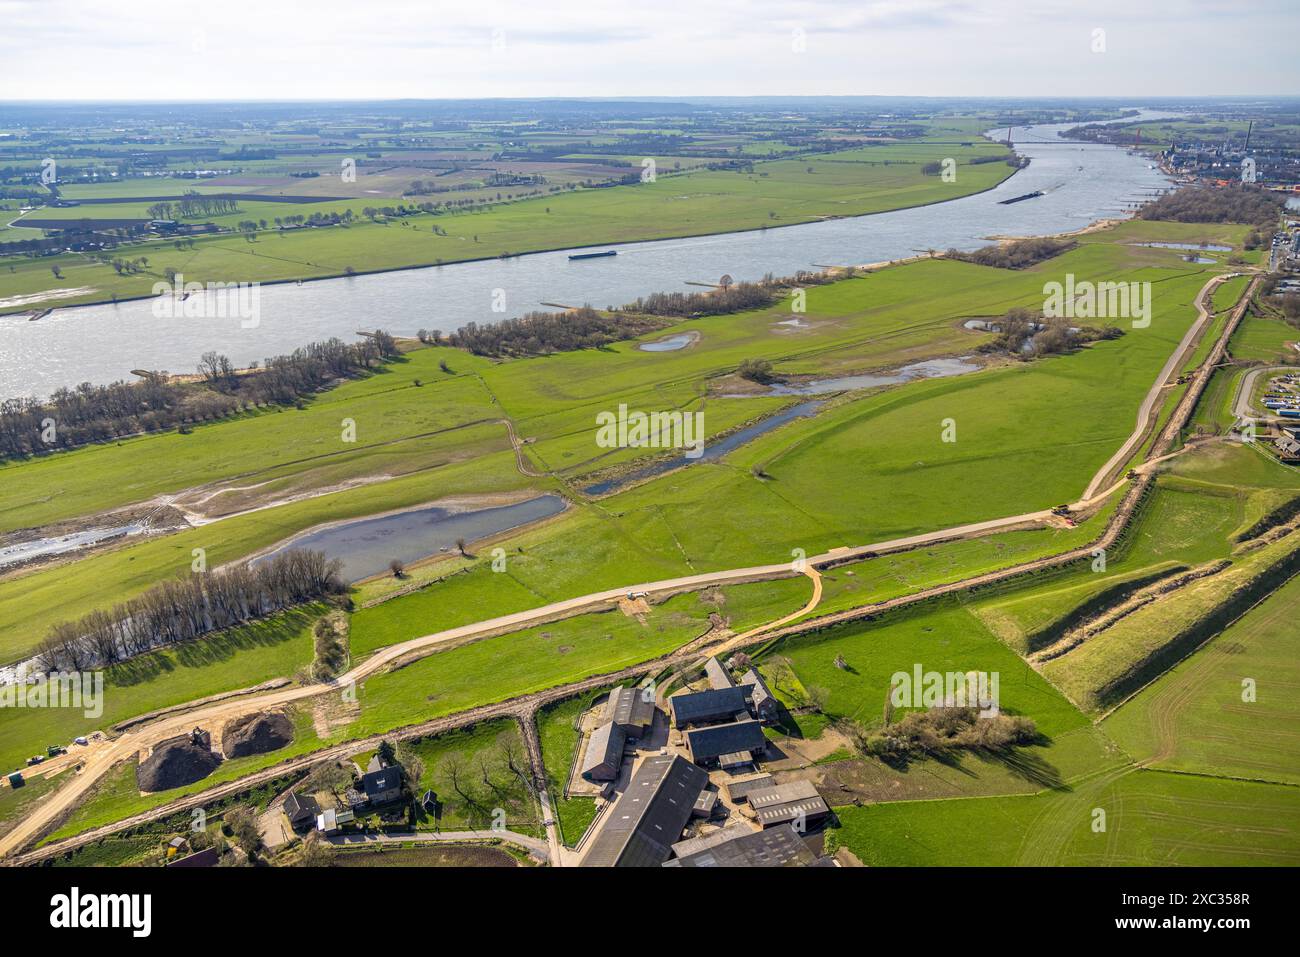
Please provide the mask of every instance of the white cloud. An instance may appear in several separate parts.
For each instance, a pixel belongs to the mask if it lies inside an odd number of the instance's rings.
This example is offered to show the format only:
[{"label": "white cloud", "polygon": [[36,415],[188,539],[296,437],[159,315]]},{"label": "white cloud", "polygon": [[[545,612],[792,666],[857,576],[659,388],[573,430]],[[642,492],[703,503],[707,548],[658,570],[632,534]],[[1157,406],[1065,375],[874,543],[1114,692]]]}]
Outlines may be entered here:
[{"label": "white cloud", "polygon": [[[1075,0],[882,0],[854,4],[816,0],[659,0],[650,3],[487,0],[455,3],[396,0],[315,0],[304,4],[259,0],[0,0],[0,99],[168,99],[409,98],[494,96],[856,94],[975,95],[1120,95],[1284,94],[1300,91],[1300,73],[1289,45],[1298,24],[1293,0],[1261,0],[1251,5],[1215,0],[1096,0],[1083,9]],[[1091,30],[1107,31],[1107,53],[1090,53]],[[806,53],[794,53],[790,37],[797,27],[806,35]],[[505,39],[494,51],[493,30]]]}]

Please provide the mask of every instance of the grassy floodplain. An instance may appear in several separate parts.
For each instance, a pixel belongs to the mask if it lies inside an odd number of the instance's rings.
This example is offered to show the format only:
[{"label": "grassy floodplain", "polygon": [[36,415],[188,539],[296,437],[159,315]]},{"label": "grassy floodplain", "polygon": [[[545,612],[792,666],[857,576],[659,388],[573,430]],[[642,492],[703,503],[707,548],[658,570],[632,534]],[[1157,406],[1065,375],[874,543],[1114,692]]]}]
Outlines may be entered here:
[{"label": "grassy floodplain", "polygon": [[[127,593],[175,572],[201,540],[223,561],[234,560],[326,519],[481,492],[564,491],[576,506],[559,519],[508,537],[508,574],[492,574],[483,560],[449,563],[449,572],[408,593],[355,611],[351,623],[353,661],[397,641],[595,589],[703,570],[784,559],[795,529],[808,553],[1039,508],[1073,498],[1132,427],[1132,411],[1194,316],[1192,299],[1218,267],[1184,263],[1175,253],[1129,245],[1141,233],[1129,228],[1122,243],[1089,238],[1081,247],[1031,269],[1011,272],[946,261],[921,262],[809,290],[810,329],[796,337],[772,331],[789,307],[694,320],[654,334],[697,330],[702,339],[681,353],[642,354],[632,344],[535,360],[492,362],[441,349],[418,349],[384,373],[324,394],[303,411],[267,413],[205,426],[188,436],[147,436],[4,468],[29,495],[60,487],[44,504],[49,522],[184,491],[192,476],[160,468],[147,488],[125,489],[109,479],[135,449],[157,442],[212,440],[211,461],[232,487],[266,475],[277,493],[328,489],[308,462],[329,461],[331,481],[378,479],[0,581],[0,608],[27,615],[18,627],[0,623],[0,638],[12,658],[57,615],[92,606],[107,582]],[[1109,589],[1232,553],[1232,538],[1282,501],[1292,475],[1240,449],[1246,460],[1175,459],[1107,575],[1057,576],[1032,588],[950,603],[774,648],[792,661],[799,685],[825,687],[835,717],[877,721],[890,674],[920,659],[927,667],[1000,670],[1007,708],[1033,717],[1045,739],[1011,761],[964,760],[942,772],[916,765],[900,782],[909,797],[1025,794],[1025,802],[1058,797],[1056,788],[1108,777],[1126,756],[1050,683],[1071,681],[1046,669],[1046,679],[1016,656],[1033,635]],[[592,440],[594,412],[622,401],[648,409],[703,403],[712,435],[761,416],[789,400],[721,398],[741,357],[767,356],[786,374],[843,374],[939,355],[967,354],[986,337],[960,329],[962,319],[1040,302],[1043,283],[1065,273],[1152,281],[1156,316],[1152,327],[1063,356],[833,399],[813,418],[791,422],[714,463],[689,467],[593,502],[573,492],[590,475],[631,462],[634,452],[605,457]],[[373,733],[608,671],[671,651],[702,633],[712,612],[727,616],[736,630],[789,614],[808,598],[806,579],[724,589],[724,603],[692,593],[655,606],[645,622],[613,610],[448,649],[364,682],[359,712],[333,728],[330,741]],[[1015,532],[875,558],[829,573],[824,610],[844,608],[1070,547],[1095,535],[1104,514],[1077,529]],[[311,641],[304,635],[283,645],[282,660],[254,660],[260,647],[202,664],[214,690],[247,685],[246,667],[264,679],[305,664]],[[158,802],[133,792],[120,768],[58,833],[69,834]],[[378,441],[364,450],[331,450],[334,420],[355,407],[375,417]],[[550,773],[563,774],[564,733],[567,715],[558,707],[543,717],[543,744]],[[159,669],[155,693],[160,703],[193,698],[191,674]],[[42,747],[47,728],[5,724],[16,733],[13,760]],[[514,420],[532,476],[520,474],[499,418]],[[22,596],[44,587],[61,596],[57,611],[32,611]],[[563,806],[567,841],[581,833],[589,808]],[[867,858],[871,841],[854,837],[853,811],[838,838]],[[257,503],[260,493],[231,488],[231,510]],[[940,442],[941,422],[957,418],[958,442]],[[407,420],[388,420],[418,395],[420,409]],[[1142,801],[1158,801],[1164,784],[1143,784]],[[225,765],[202,787],[238,770]],[[313,730],[301,738],[303,748],[319,745]],[[901,778],[882,775],[881,795]],[[830,664],[842,652],[853,671]],[[808,720],[811,736],[827,724]],[[445,357],[455,373],[436,371]]]},{"label": "grassy floodplain", "polygon": [[[594,441],[596,412],[625,402],[632,408],[703,408],[712,435],[763,415],[779,400],[707,397],[710,389],[746,356],[770,357],[782,373],[834,373],[895,366],[927,356],[969,352],[986,338],[958,328],[963,318],[1041,302],[1043,283],[1066,272],[1152,281],[1155,315],[1152,326],[1062,357],[1006,365],[957,378],[928,380],[831,403],[815,418],[797,420],[744,446],[720,462],[691,466],[593,504],[581,502],[563,518],[518,538],[525,555],[511,570],[534,594],[551,597],[708,569],[779,560],[796,544],[810,553],[1045,507],[1077,497],[1085,481],[1131,430],[1131,412],[1195,314],[1190,302],[1214,270],[1189,266],[1167,251],[1095,242],[1020,273],[945,261],[919,262],[808,291],[810,331],[793,337],[773,328],[789,306],[689,322],[666,331],[701,331],[701,342],[678,353],[643,353],[632,345],[495,364],[454,354],[452,380],[435,371],[444,350],[417,350],[392,371],[325,396],[322,411],[274,413],[202,427],[189,436],[149,436],[0,468],[7,487],[0,516],[39,515],[49,522],[141,500],[121,481],[136,453],[156,454],[180,441],[273,450],[280,431],[307,414],[292,443],[329,460],[332,481],[397,477],[227,519],[162,539],[137,541],[78,562],[0,581],[0,649],[11,658],[32,647],[55,619],[87,611],[106,590],[124,597],[188,567],[193,547],[207,548],[210,562],[232,561],[320,522],[430,501],[444,495],[554,488],[554,480],[520,476],[500,425],[484,423],[407,442],[387,411],[410,395],[408,434],[418,435],[504,413],[514,420],[532,467],[567,482],[631,459],[631,450],[607,458]],[[273,493],[322,492],[319,476],[268,451],[266,471],[226,469],[231,486],[247,485],[246,475],[278,481]],[[373,420],[378,446],[351,450],[337,440],[342,414],[355,418],[363,443]],[[192,478],[181,474],[141,489],[151,496],[181,492]],[[1064,420],[1070,428],[1045,442],[1039,426]],[[943,422],[957,420],[958,442],[941,442]],[[762,467],[770,479],[754,479],[752,468]],[[254,504],[239,490],[233,503]]]}]

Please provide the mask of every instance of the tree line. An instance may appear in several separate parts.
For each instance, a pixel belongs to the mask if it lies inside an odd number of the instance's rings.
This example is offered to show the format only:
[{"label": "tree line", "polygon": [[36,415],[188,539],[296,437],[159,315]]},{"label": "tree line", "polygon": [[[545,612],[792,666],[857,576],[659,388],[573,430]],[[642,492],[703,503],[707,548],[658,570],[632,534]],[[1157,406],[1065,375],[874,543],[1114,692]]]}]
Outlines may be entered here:
[{"label": "tree line", "polygon": [[187,192],[182,199],[175,201],[160,201],[149,206],[146,211],[150,219],[161,220],[175,220],[205,216],[228,215],[239,211],[238,201],[233,198],[218,196],[205,196],[196,192]]},{"label": "tree line", "polygon": [[1189,187],[1166,193],[1141,208],[1136,215],[1145,220],[1209,223],[1227,222],[1248,224],[1270,229],[1275,226],[1286,205],[1285,198],[1257,187],[1240,184],[1227,187]]},{"label": "tree line", "polygon": [[38,647],[37,661],[42,671],[79,671],[112,664],[159,647],[177,644],[262,618],[288,608],[344,591],[346,587],[339,578],[340,562],[317,551],[288,550],[255,565],[236,566],[221,572],[197,574],[160,583],[142,594],[107,610],[95,610],[77,620],[56,623]]},{"label": "tree line", "polygon": [[[662,325],[644,317],[597,311],[587,304],[580,308],[561,313],[532,312],[486,326],[472,322],[448,335],[444,340],[450,345],[465,349],[477,355],[498,357],[535,355],[597,347],[639,336]],[[422,341],[437,341],[441,334],[437,332],[421,332]]]},{"label": "tree line", "polygon": [[789,288],[819,285],[834,280],[830,273],[802,271],[791,277],[777,278],[770,273],[758,282],[732,283],[728,277],[710,291],[694,293],[653,293],[623,306],[600,311],[588,305],[561,313],[533,312],[486,326],[472,322],[445,336],[438,330],[419,330],[421,342],[448,344],[482,356],[502,357],[537,355],[605,346],[609,343],[633,338],[663,327],[658,318],[681,318],[737,312],[769,306],[779,300]]},{"label": "tree line", "polygon": [[800,271],[791,277],[778,278],[769,273],[761,281],[732,283],[726,276],[717,287],[705,292],[690,293],[676,292],[659,292],[638,298],[635,302],[621,306],[621,312],[676,318],[690,318],[698,316],[731,313],[770,306],[781,298],[789,288],[813,286],[831,282],[834,277],[825,272]]},{"label": "tree line", "polygon": [[19,457],[221,418],[256,406],[294,403],[334,381],[368,371],[378,363],[400,355],[395,338],[378,329],[356,343],[345,343],[336,338],[306,345],[289,354],[266,358],[263,364],[241,374],[226,356],[213,352],[204,354],[198,367],[199,383],[175,382],[163,374],[148,374],[139,382],[118,381],[107,385],[81,384],[73,388],[59,388],[47,401],[14,397],[0,402],[0,459]]},{"label": "tree line", "polygon": [[1010,269],[1021,269],[1046,260],[1073,248],[1076,244],[1074,240],[1048,237],[1039,237],[1002,244],[989,245],[971,252],[964,252],[951,248],[946,251],[945,258],[954,259],[986,266]]}]

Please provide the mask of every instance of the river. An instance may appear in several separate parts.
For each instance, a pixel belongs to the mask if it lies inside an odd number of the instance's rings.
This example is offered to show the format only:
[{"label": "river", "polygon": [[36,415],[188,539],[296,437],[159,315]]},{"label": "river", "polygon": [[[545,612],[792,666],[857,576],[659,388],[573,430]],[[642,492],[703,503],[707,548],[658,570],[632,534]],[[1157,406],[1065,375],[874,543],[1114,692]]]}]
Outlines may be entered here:
[{"label": "river", "polygon": [[[168,319],[154,317],[151,300],[58,309],[35,323],[22,316],[0,317],[0,399],[16,395],[44,396],[62,386],[129,378],[132,368],[192,372],[202,352],[216,349],[241,366],[332,335],[352,339],[357,330],[380,328],[410,336],[421,328],[451,330],[471,321],[488,323],[553,303],[619,305],[656,290],[699,290],[688,282],[713,282],[726,273],[740,281],[833,265],[863,264],[903,258],[928,249],[975,249],[1002,235],[1042,235],[1076,230],[1100,219],[1122,215],[1126,206],[1170,185],[1147,160],[1114,147],[1061,140],[1058,135],[1074,124],[1012,127],[1010,139],[1031,164],[988,192],[930,206],[765,230],[608,246],[619,251],[615,257],[569,261],[571,250],[260,288],[260,322],[250,329],[239,319]],[[999,201],[1037,190],[1045,195],[1004,207]],[[506,312],[492,311],[496,290],[505,291]],[[1143,110],[1141,120],[1176,115]]]}]

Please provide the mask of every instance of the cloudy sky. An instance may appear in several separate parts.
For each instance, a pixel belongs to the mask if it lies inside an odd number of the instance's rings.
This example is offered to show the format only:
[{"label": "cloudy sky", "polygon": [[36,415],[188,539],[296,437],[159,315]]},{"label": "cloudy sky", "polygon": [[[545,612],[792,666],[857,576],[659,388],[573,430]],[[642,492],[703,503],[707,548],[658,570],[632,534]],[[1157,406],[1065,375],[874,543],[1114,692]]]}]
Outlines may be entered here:
[{"label": "cloudy sky", "polygon": [[1293,45],[1300,32],[1300,3],[1294,0],[894,0],[852,3],[829,0],[460,0],[0,0],[0,99],[186,99],[411,98],[538,96],[861,94],[898,95],[1179,95],[1300,93],[1300,62]]}]

